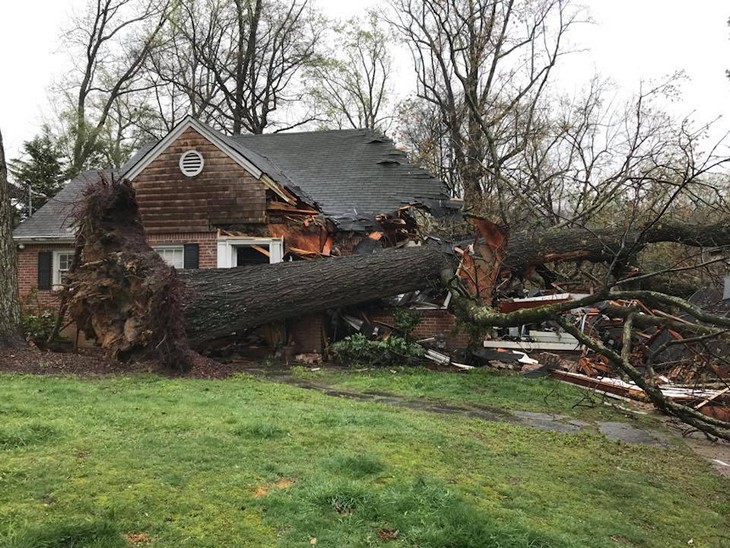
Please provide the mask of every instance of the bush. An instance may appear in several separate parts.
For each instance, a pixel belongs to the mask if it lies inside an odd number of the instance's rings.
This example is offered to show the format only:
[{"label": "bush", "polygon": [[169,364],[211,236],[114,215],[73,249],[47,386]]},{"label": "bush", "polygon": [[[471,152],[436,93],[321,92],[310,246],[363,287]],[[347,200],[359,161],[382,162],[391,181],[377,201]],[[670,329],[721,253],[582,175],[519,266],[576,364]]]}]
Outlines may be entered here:
[{"label": "bush", "polygon": [[346,366],[359,365],[382,366],[413,365],[420,364],[425,353],[424,348],[419,345],[410,343],[402,337],[392,335],[384,340],[371,341],[361,334],[355,334],[333,344],[331,350],[334,361]]},{"label": "bush", "polygon": [[56,314],[49,310],[45,310],[39,313],[24,313],[22,317],[22,328],[26,340],[31,340],[37,343],[45,343],[52,332],[56,321]]},{"label": "bush", "polygon": [[410,337],[412,332],[421,322],[421,316],[416,312],[403,308],[397,308],[393,315],[395,327],[400,331],[408,338]]},{"label": "bush", "polygon": [[57,316],[55,309],[51,307],[41,305],[37,297],[37,290],[33,289],[25,298],[23,302],[23,309],[21,321],[24,337],[28,340],[37,343],[45,343],[53,331],[56,322]]}]

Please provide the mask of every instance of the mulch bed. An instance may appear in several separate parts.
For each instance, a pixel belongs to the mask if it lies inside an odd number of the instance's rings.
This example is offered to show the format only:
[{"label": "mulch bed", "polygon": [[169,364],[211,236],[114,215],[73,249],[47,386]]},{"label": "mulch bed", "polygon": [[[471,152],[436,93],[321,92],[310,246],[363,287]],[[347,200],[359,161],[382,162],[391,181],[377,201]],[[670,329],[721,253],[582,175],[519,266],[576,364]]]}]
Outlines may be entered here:
[{"label": "mulch bed", "polygon": [[212,379],[230,377],[245,368],[222,364],[198,354],[193,355],[193,366],[190,371],[182,375],[167,370],[154,360],[148,360],[123,363],[105,357],[99,349],[81,349],[75,352],[69,351],[59,352],[28,346],[22,346],[15,348],[0,348],[0,371],[33,374],[43,374],[50,375],[69,374],[83,376],[119,375],[133,373],[153,373],[172,377],[183,376],[187,378]]}]

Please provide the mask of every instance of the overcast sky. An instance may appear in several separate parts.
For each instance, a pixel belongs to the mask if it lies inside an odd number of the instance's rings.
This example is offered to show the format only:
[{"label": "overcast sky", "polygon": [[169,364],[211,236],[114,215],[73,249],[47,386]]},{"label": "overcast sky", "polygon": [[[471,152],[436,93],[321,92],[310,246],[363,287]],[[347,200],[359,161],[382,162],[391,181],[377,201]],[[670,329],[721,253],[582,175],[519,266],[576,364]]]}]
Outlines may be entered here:
[{"label": "overcast sky", "polygon": [[[585,51],[564,58],[558,74],[564,87],[569,90],[577,88],[595,72],[612,79],[625,92],[635,91],[642,80],[658,79],[677,70],[684,70],[691,80],[683,86],[683,99],[670,107],[682,115],[693,113],[697,122],[705,122],[723,115],[713,134],[720,135],[730,126],[730,82],[725,76],[725,69],[730,67],[730,32],[726,22],[730,14],[730,1],[717,0],[583,0],[595,23],[578,29],[572,36],[574,47]],[[60,51],[60,33],[73,8],[84,4],[86,0],[2,0],[0,11],[0,55],[2,59],[0,85],[0,123],[8,159],[15,158],[23,141],[31,139],[37,132],[45,116],[50,112],[48,87],[64,70],[66,61]],[[315,0],[329,16],[346,17],[362,12],[369,6],[377,6],[381,0]],[[398,74],[407,74],[407,83],[413,78],[405,67],[408,59],[401,59]]]}]

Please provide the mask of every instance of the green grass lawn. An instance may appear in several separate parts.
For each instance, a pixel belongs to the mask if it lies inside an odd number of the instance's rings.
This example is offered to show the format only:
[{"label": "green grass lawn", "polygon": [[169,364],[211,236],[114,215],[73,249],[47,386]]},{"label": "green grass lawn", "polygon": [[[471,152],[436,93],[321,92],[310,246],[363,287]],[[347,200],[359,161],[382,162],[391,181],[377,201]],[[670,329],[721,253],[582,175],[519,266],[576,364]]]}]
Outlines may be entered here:
[{"label": "green grass lawn", "polygon": [[[298,367],[291,370],[295,376],[342,389],[364,392],[389,393],[407,398],[420,399],[451,404],[495,407],[501,409],[566,414],[585,420],[616,420],[624,416],[610,407],[603,405],[602,396],[575,386],[546,377],[530,379],[517,374],[506,373],[484,368],[461,372],[451,372],[435,371],[420,367],[379,368],[358,370],[336,369],[324,369],[313,372],[306,368]],[[649,418],[640,422],[652,423]]]},{"label": "green grass lawn", "polygon": [[[269,547],[324,546],[332,547],[391,546],[417,547],[648,546],[722,546],[730,543],[728,483],[680,444],[672,448],[621,445],[594,434],[565,434],[330,397],[317,392],[243,376],[222,381],[171,379],[149,376],[110,377],[91,380],[0,374],[0,546],[13,548],[158,546]],[[408,383],[422,383],[425,373],[398,376],[398,389],[408,393]],[[421,384],[412,390],[437,396],[439,387]],[[458,399],[455,385],[443,388],[443,399]],[[486,379],[472,374],[464,378],[476,388]]]}]

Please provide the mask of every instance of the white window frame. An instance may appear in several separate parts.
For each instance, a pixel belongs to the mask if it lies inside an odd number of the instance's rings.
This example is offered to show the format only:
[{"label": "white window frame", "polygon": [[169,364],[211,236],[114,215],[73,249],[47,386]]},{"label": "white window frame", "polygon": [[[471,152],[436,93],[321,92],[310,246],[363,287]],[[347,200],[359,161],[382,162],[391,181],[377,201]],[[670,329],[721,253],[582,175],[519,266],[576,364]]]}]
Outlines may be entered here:
[{"label": "white window frame", "polygon": [[[168,244],[164,244],[160,245],[153,245],[152,247],[154,251],[158,253],[163,260],[169,265],[173,266],[177,269],[184,270],[185,260],[185,254],[184,245]],[[165,260],[164,256],[159,251],[167,251],[165,250],[174,251],[179,251],[181,254],[181,264],[179,267]]]},{"label": "white window frame", "polygon": [[55,291],[61,290],[63,286],[62,278],[63,274],[69,270],[71,263],[67,264],[69,268],[61,271],[60,266],[60,260],[62,255],[70,255],[70,259],[72,262],[75,251],[72,249],[61,249],[53,251],[52,264],[52,283],[51,288]]},{"label": "white window frame", "polygon": [[217,268],[229,268],[237,266],[237,257],[236,252],[237,248],[242,247],[255,245],[260,246],[268,246],[269,252],[269,263],[272,264],[278,263],[283,261],[283,238],[254,238],[224,237],[217,240]]}]

